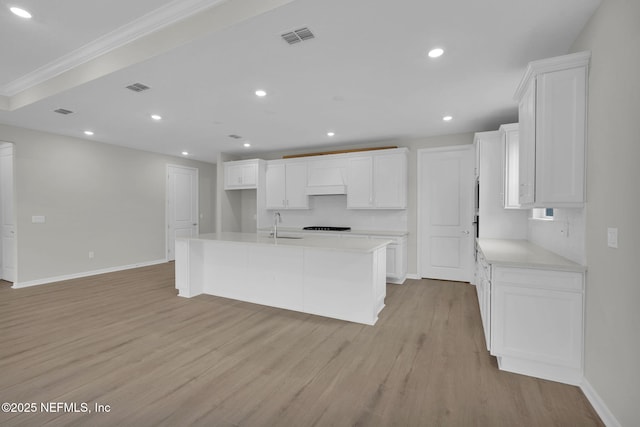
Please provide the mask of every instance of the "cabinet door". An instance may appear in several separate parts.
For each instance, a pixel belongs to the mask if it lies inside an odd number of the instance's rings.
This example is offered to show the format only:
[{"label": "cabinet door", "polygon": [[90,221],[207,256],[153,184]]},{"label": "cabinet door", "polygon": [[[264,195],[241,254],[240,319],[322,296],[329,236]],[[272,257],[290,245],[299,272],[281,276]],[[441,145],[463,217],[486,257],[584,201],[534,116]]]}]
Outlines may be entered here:
[{"label": "cabinet door", "polygon": [[225,189],[233,188],[242,185],[242,165],[232,165],[224,164],[225,172]]},{"label": "cabinet door", "polygon": [[580,367],[582,348],[582,294],[578,293],[516,286],[497,282],[492,283],[491,322],[491,354],[498,356],[506,356],[570,367]]},{"label": "cabinet door", "polygon": [[286,205],[286,171],[285,164],[268,164],[266,170],[266,180],[265,184],[266,200],[266,209],[283,209]]},{"label": "cabinet door", "polygon": [[407,166],[406,155],[403,153],[394,154],[376,155],[373,158],[373,203],[376,208],[397,209],[406,209],[407,181]]},{"label": "cabinet door", "polygon": [[308,201],[308,197],[306,193],[307,179],[307,164],[303,162],[297,163],[286,164],[286,183],[285,188],[286,198],[286,209],[308,209],[309,205]]},{"label": "cabinet door", "polygon": [[541,207],[580,206],[584,201],[585,140],[586,112],[586,66],[541,74],[537,78],[536,111],[536,174],[535,193],[536,205]]},{"label": "cabinet door", "polygon": [[524,207],[533,205],[535,193],[535,175],[536,125],[536,80],[532,79],[519,104],[519,160],[518,165],[519,171],[518,175],[519,179],[519,204]]},{"label": "cabinet door", "polygon": [[257,187],[258,167],[257,161],[252,161],[248,164],[247,161],[241,161],[235,162],[225,162],[224,165],[225,176],[224,189],[238,189],[255,188]]},{"label": "cabinet door", "polygon": [[491,332],[489,323],[490,321],[490,281],[481,275],[476,286],[477,286],[477,291],[479,308],[481,319],[487,350],[491,351]]},{"label": "cabinet door", "polygon": [[371,208],[373,205],[373,187],[372,182],[373,160],[371,156],[365,157],[357,157],[349,159],[348,170],[347,201],[347,208],[353,209],[356,208]]},{"label": "cabinet door", "polygon": [[512,129],[504,131],[504,156],[505,160],[504,165],[504,209],[516,209],[520,208],[519,199],[519,134],[518,130]]},{"label": "cabinet door", "polygon": [[243,165],[241,173],[242,173],[242,181],[243,185],[254,188],[257,186],[258,166],[257,162],[254,164],[249,164]]}]

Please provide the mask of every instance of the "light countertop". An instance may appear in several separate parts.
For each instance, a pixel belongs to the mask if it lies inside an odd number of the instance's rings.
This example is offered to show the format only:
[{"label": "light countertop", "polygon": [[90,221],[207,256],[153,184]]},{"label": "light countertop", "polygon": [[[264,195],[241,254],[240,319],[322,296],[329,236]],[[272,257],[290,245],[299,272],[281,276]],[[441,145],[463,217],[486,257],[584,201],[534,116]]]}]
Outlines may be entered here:
[{"label": "light countertop", "polygon": [[280,237],[276,239],[257,233],[249,233],[229,232],[204,234],[191,238],[179,238],[176,240],[190,240],[211,241],[240,244],[253,244],[274,246],[297,247],[312,249],[316,249],[358,252],[372,252],[382,247],[385,247],[393,241],[384,239],[345,239],[338,237],[311,235],[306,235],[301,238],[287,238],[287,231],[278,229],[278,233]]},{"label": "light countertop", "polygon": [[[333,231],[311,230],[304,230],[299,227],[282,227],[278,227],[279,232],[290,233],[302,233],[316,235],[334,235],[338,234],[343,235],[352,235],[375,236],[404,237],[408,235],[407,231],[374,230],[353,229],[350,231]],[[257,231],[267,232],[271,232],[272,228],[261,228]]]},{"label": "light countertop", "polygon": [[551,269],[558,270],[582,272],[586,271],[587,267],[572,261],[525,240],[492,239],[480,238],[477,241],[479,247],[488,263],[493,265],[513,267]]}]

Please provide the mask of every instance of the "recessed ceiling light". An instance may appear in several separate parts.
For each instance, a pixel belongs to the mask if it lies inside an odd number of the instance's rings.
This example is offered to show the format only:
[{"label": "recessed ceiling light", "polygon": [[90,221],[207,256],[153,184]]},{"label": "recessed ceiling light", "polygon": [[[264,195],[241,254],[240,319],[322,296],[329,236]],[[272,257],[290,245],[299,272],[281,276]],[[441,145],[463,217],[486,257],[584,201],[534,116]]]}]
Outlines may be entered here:
[{"label": "recessed ceiling light", "polygon": [[90,136],[94,135],[94,132],[89,130],[85,130],[84,133],[85,135]]},{"label": "recessed ceiling light", "polygon": [[443,117],[442,120],[447,122],[452,120],[454,118],[452,117],[453,116],[447,115]]},{"label": "recessed ceiling light", "polygon": [[154,114],[150,116],[153,120],[159,121],[163,118],[160,115]]},{"label": "recessed ceiling light", "polygon": [[263,97],[267,95],[266,91],[262,90],[256,90],[255,93],[255,95],[259,97]]},{"label": "recessed ceiling light", "polygon": [[437,58],[444,54],[444,50],[441,48],[434,48],[428,52],[428,56],[432,58]]},{"label": "recessed ceiling light", "polygon": [[23,9],[16,7],[11,7],[10,10],[13,13],[18,16],[22,18],[28,19],[32,18],[32,14],[27,11]]},{"label": "recessed ceiling light", "polygon": [[188,156],[189,154],[189,152],[185,151],[184,151],[180,153],[184,156]]},{"label": "recessed ceiling light", "polygon": [[335,136],[335,133],[330,131],[331,132],[327,132],[327,136],[331,137]]},{"label": "recessed ceiling light", "polygon": [[242,145],[246,148],[252,147],[251,146],[251,144],[249,143],[245,143]]}]

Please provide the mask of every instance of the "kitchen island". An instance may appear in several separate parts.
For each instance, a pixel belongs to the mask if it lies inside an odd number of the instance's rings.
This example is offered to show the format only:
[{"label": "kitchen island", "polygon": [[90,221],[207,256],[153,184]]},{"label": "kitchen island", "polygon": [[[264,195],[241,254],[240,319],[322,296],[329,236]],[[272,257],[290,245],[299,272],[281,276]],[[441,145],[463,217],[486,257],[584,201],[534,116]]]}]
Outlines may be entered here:
[{"label": "kitchen island", "polygon": [[386,247],[391,241],[382,239],[347,239],[319,236],[306,236],[302,238],[270,237],[253,233],[229,233],[205,234],[192,238],[177,238],[175,248],[176,287],[180,296],[189,298],[202,294],[207,294],[370,325],[375,324],[383,307],[386,294]]}]

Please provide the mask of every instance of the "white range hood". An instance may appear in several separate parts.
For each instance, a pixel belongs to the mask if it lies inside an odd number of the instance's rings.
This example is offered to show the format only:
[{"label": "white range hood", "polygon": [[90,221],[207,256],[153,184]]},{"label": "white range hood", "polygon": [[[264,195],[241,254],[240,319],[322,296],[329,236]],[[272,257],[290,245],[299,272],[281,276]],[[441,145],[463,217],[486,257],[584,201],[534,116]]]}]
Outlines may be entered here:
[{"label": "white range hood", "polygon": [[346,194],[347,184],[346,180],[347,170],[347,159],[319,159],[308,162],[308,178],[306,190],[306,195],[342,195]]}]

